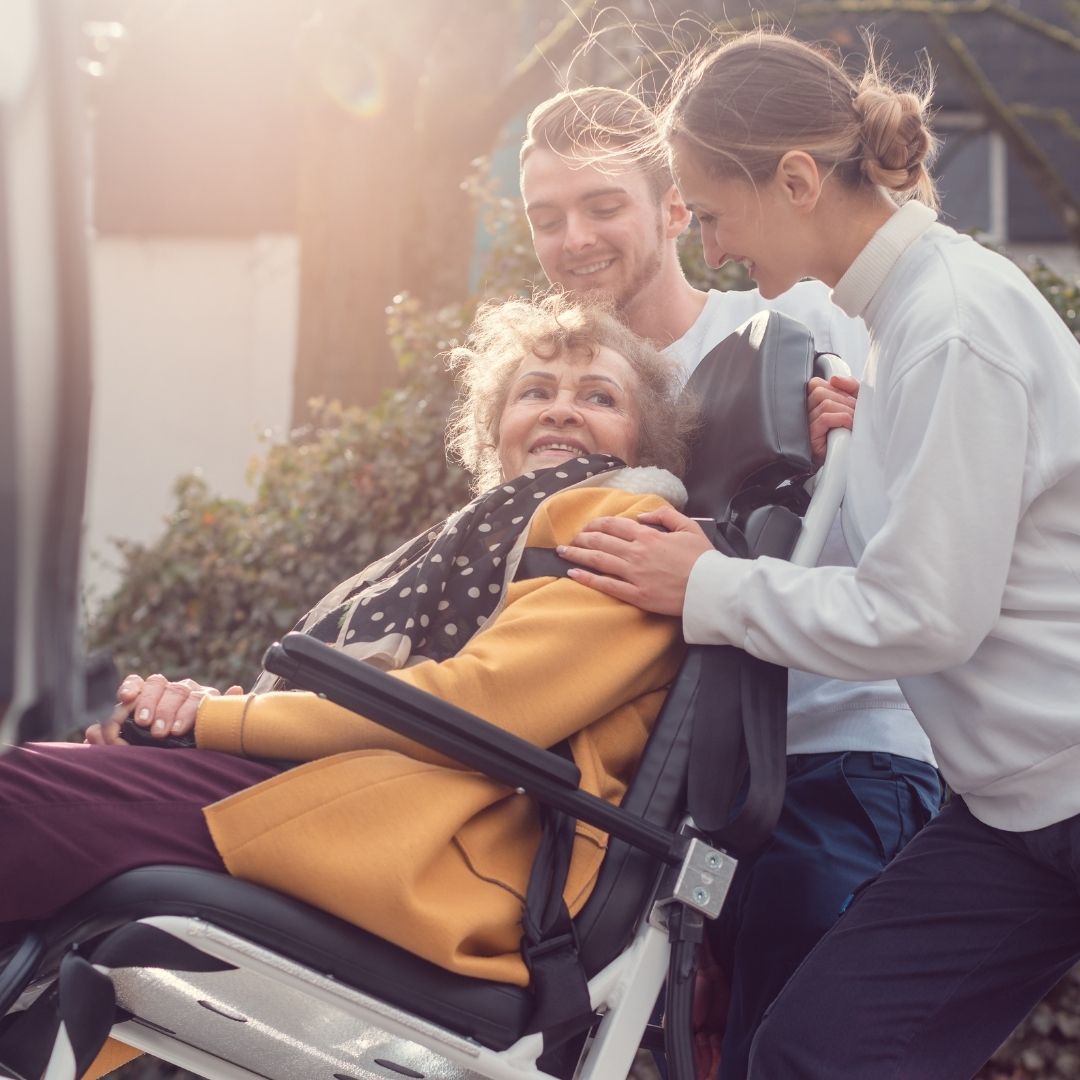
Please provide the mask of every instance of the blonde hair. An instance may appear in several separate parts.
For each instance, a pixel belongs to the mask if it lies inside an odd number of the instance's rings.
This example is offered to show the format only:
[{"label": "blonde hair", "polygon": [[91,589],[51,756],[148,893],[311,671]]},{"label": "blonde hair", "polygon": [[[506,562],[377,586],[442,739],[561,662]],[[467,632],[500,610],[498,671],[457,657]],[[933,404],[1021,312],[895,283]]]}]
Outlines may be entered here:
[{"label": "blonde hair", "polygon": [[612,88],[590,86],[561,92],[541,103],[530,113],[518,161],[522,169],[530,153],[538,148],[551,150],[570,159],[602,167],[606,164],[615,169],[641,172],[647,179],[650,190],[658,201],[672,186],[673,180],[665,157],[641,153],[642,148],[657,145],[660,131],[656,115],[641,99],[628,92]]},{"label": "blonde hair", "polygon": [[901,86],[890,80],[873,54],[873,46],[864,72],[856,83],[826,51],[780,33],[758,31],[736,36],[718,47],[701,50],[685,59],[673,77],[661,124],[665,140],[683,139],[700,154],[705,168],[717,175],[740,175],[755,183],[771,179],[784,153],[803,149],[826,171],[850,187],[875,185],[885,189],[898,203],[913,198],[937,208],[937,192],[928,170],[938,145],[927,123],[933,81],[927,71],[919,82]]},{"label": "blonde hair", "polygon": [[587,363],[604,346],[626,359],[638,382],[633,392],[639,418],[637,465],[658,465],[680,476],[686,469],[689,440],[696,421],[696,409],[680,397],[681,380],[675,363],[629,329],[611,311],[610,300],[573,298],[556,290],[531,301],[522,299],[488,302],[480,307],[464,345],[450,351],[449,366],[458,373],[463,394],[451,415],[447,430],[447,454],[473,475],[475,491],[482,491],[503,480],[498,453],[498,429],[513,378],[526,355],[549,361],[564,354]]}]

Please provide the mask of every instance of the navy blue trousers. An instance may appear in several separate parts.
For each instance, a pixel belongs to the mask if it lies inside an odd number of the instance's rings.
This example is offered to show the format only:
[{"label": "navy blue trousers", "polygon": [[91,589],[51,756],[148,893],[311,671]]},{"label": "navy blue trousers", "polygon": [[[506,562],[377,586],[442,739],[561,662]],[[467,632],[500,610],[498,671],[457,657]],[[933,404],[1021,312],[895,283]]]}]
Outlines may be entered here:
[{"label": "navy blue trousers", "polygon": [[787,791],[778,825],[768,844],[755,856],[740,861],[729,896],[710,936],[713,952],[731,979],[731,999],[721,1053],[720,1080],[742,1080],[746,1077],[751,1042],[766,1010],[810,950],[834,924],[853,893],[882,869],[931,817],[941,803],[942,789],[938,771],[925,763],[885,753],[849,752],[789,756]]},{"label": "navy blue trousers", "polygon": [[1080,816],[1028,833],[1010,833],[991,828],[975,819],[961,799],[954,799],[877,879],[862,891],[837,925],[811,953],[768,1012],[753,1046],[750,1074],[754,1080],[965,1080],[974,1074],[1044,994],[1080,957]]}]

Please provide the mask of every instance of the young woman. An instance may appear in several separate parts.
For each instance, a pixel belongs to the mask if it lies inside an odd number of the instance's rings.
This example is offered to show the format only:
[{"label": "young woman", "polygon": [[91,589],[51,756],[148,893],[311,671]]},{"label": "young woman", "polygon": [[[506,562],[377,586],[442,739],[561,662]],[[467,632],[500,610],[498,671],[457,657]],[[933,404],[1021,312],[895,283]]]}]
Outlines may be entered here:
[{"label": "young woman", "polygon": [[679,189],[700,220],[706,256],[716,266],[728,259],[746,261],[764,296],[775,296],[806,275],[826,282],[840,308],[865,320],[873,343],[859,400],[843,526],[858,566],[803,569],[765,558],[749,564],[714,553],[692,523],[675,511],[592,522],[562,553],[588,568],[573,575],[595,588],[653,611],[681,615],[687,641],[735,644],[771,661],[850,680],[897,676],[957,797],[862,894],[781,992],[756,1040],[749,1074],[756,1077],[967,1077],[974,1073],[1045,990],[1080,957],[1080,361],[1080,345],[1015,265],[936,221],[926,96],[895,88],[871,69],[854,81],[828,55],[784,36],[758,33],[736,39],[688,64],[678,77],[664,125]]}]

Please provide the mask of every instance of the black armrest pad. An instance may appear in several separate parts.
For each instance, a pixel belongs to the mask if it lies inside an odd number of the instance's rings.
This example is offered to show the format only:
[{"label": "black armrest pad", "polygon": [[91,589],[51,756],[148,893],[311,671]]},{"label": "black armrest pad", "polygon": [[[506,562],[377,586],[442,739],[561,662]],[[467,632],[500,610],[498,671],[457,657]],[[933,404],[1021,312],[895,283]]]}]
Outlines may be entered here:
[{"label": "black armrest pad", "polygon": [[573,763],[489,723],[464,710],[308,636],[291,632],[267,651],[263,666],[297,686],[321,693],[338,704],[515,787],[519,782],[516,769],[528,768],[561,785],[576,789],[580,782],[580,772]]}]

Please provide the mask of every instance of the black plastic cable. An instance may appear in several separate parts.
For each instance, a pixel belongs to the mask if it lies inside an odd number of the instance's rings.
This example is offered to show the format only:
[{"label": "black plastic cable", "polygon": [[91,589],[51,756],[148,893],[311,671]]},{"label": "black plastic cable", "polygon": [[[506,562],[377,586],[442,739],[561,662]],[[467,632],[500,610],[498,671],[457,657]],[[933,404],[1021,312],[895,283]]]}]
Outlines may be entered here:
[{"label": "black plastic cable", "polygon": [[670,1080],[695,1080],[695,1067],[693,1045],[692,1012],[698,948],[704,935],[704,918],[701,913],[680,904],[672,904],[668,917],[668,931],[671,947],[666,994],[665,1021],[665,1048],[669,1069]]}]

